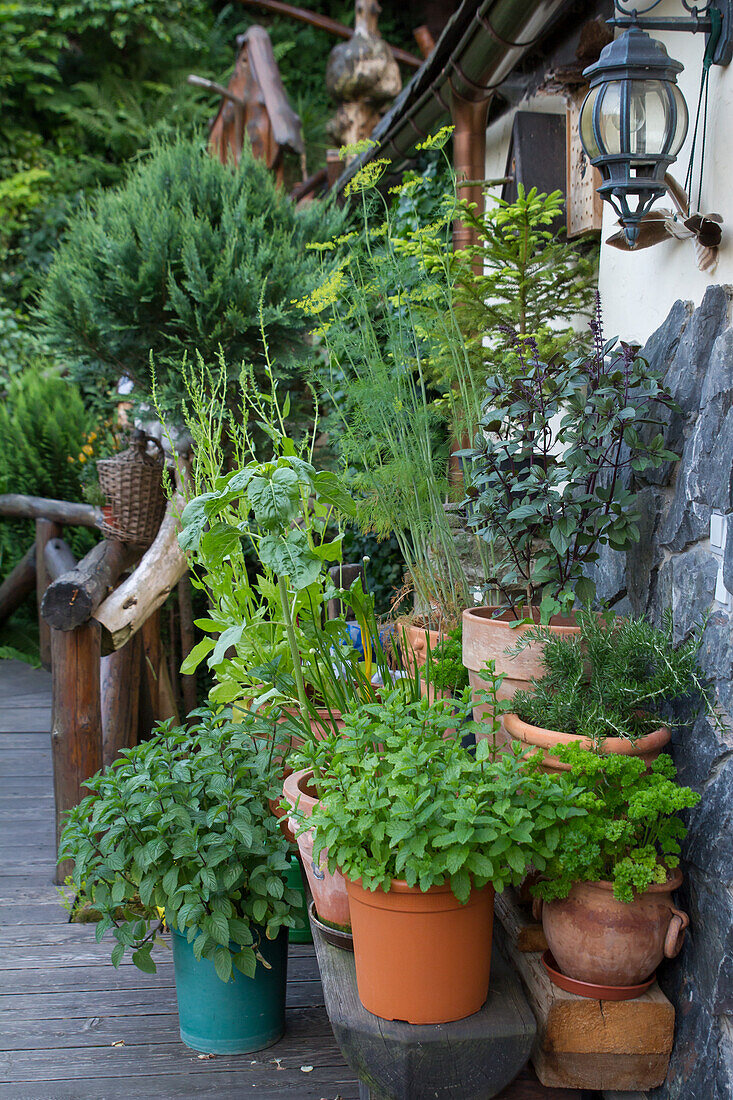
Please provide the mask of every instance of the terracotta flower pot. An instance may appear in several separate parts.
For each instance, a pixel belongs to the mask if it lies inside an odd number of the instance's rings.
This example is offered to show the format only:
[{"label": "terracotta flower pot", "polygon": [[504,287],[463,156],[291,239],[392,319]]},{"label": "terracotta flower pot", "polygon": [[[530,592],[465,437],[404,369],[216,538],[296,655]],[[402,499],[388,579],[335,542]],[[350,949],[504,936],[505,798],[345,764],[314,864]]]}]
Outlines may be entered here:
[{"label": "terracotta flower pot", "polygon": [[400,880],[393,880],[389,892],[364,890],[360,881],[347,881],[352,921],[357,983],[360,1000],[367,1010],[384,1019],[399,1019],[414,1024],[437,1024],[459,1019],[479,1011],[488,996],[493,920],[494,892],[491,886],[473,892],[464,906],[455,898],[448,885],[434,887],[424,893]]},{"label": "terracotta flower pot", "polygon": [[[499,699],[511,699],[517,690],[527,688],[531,679],[542,677],[544,670],[542,663],[543,643],[533,640],[514,658],[506,654],[505,650],[515,647],[522,635],[532,628],[530,624],[517,626],[515,616],[509,610],[497,615],[498,607],[484,606],[463,610],[463,663],[468,671],[470,684],[474,692],[487,688],[480,674],[489,660],[494,660],[497,673],[505,673],[505,678],[498,693]],[[558,634],[569,636],[580,633],[574,615],[567,617],[556,616],[550,622],[549,629]],[[474,707],[474,718],[479,722],[489,710],[487,704],[477,703]],[[533,609],[536,620],[539,623],[539,610]]]},{"label": "terracotta flower pot", "polygon": [[605,986],[632,986],[641,984],[651,977],[664,957],[674,958],[681,949],[689,922],[688,915],[673,906],[672,892],[682,884],[682,873],[678,869],[669,876],[666,884],[654,884],[628,904],[613,897],[613,883],[603,881],[576,883],[567,898],[537,905],[535,915],[541,907],[542,924],[549,948],[561,971],[572,978]]},{"label": "terracotta flower pot", "polygon": [[[344,877],[338,871],[330,873],[327,863],[327,851],[322,852],[316,865],[313,854],[314,830],[309,829],[296,836],[296,840],[305,872],[320,920],[348,930],[351,926],[348,896]],[[308,769],[289,774],[284,783],[283,792],[285,799],[308,818],[319,799],[311,784],[313,773]],[[301,823],[291,817],[289,821],[291,830],[296,833]]]},{"label": "terracotta flower pot", "polygon": [[[529,746],[545,750],[544,769],[551,771],[562,771],[569,770],[570,766],[552,755],[552,749],[560,745],[577,743],[586,749],[593,749],[593,742],[588,738],[571,733],[549,730],[526,723],[513,712],[502,715],[502,726],[509,740],[517,740]],[[648,765],[657,758],[661,750],[670,740],[670,730],[664,726],[632,742],[622,737],[609,737],[600,743],[598,751],[603,754],[613,754],[639,757]]]},{"label": "terracotta flower pot", "polygon": [[405,661],[408,667],[422,667],[426,664],[428,652],[428,643],[431,650],[435,648],[439,642],[446,637],[445,633],[436,630],[426,629],[425,627],[402,621],[396,623],[397,638],[399,642],[407,651],[405,655]]}]

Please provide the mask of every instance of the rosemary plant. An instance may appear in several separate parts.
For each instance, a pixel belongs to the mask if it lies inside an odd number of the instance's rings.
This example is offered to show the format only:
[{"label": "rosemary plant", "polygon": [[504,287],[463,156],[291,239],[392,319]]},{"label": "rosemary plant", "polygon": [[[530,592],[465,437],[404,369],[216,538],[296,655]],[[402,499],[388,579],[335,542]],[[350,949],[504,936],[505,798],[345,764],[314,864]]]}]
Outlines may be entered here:
[{"label": "rosemary plant", "polygon": [[597,745],[609,736],[626,738],[632,742],[670,722],[672,704],[688,700],[705,703],[713,720],[719,721],[712,708],[711,693],[698,664],[704,624],[679,646],[674,647],[672,613],[666,611],[661,629],[642,619],[617,618],[609,613],[599,616],[587,609],[576,612],[580,633],[574,636],[561,636],[541,626],[526,632],[516,646],[519,651],[532,640],[542,640],[545,675],[514,695],[513,708],[521,719],[533,725],[588,737]]}]

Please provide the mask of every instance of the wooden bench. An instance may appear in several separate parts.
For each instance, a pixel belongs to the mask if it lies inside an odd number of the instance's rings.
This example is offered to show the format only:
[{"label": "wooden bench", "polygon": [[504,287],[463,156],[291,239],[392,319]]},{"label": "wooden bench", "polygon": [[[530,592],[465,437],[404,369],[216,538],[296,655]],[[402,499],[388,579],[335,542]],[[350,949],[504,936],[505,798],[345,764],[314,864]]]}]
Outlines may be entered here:
[{"label": "wooden bench", "polygon": [[494,950],[489,997],[481,1012],[451,1024],[424,1026],[384,1020],[366,1011],[358,997],[353,953],[326,944],[316,927],[312,925],[313,938],[321,976],[326,1009],[337,1041],[347,1062],[360,1079],[360,1100],[490,1100],[513,1080],[528,1060],[536,1035],[536,1023],[519,981],[498,950]]},{"label": "wooden bench", "polygon": [[529,1001],[537,1020],[537,1035],[531,1057],[540,1083],[552,1087],[590,1088],[604,1091],[646,1090],[662,1084],[665,1079],[674,1037],[674,1009],[656,982],[642,997],[627,1001],[601,1001],[577,996],[559,989],[550,980],[541,961],[541,952],[546,945],[541,927],[519,903],[514,891],[508,890],[496,897],[495,934],[506,956],[521,976]]}]

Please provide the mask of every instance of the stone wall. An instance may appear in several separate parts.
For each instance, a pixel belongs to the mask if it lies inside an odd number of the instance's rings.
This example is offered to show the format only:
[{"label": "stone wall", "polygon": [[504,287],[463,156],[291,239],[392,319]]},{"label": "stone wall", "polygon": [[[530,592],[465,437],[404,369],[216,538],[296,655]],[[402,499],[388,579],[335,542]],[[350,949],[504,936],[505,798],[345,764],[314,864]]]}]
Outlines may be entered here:
[{"label": "stone wall", "polygon": [[[710,612],[700,663],[715,685],[729,731],[722,736],[704,716],[678,732],[671,745],[680,780],[700,791],[703,800],[690,814],[683,868],[686,878],[679,902],[691,917],[691,931],[679,960],[664,965],[659,980],[677,1008],[676,1041],[666,1085],[649,1095],[655,1100],[731,1100],[733,1096],[733,610],[733,481],[733,328],[729,327],[731,287],[709,287],[698,310],[679,300],[642,352],[654,368],[661,369],[681,411],[663,413],[667,446],[682,457],[645,477],[639,484],[642,515],[641,542],[626,554],[605,551],[594,570],[599,595],[623,614],[646,615],[658,623],[664,608],[672,607],[677,638],[683,639],[709,608]],[[717,526],[728,531],[724,555],[710,541],[710,518],[718,516]]]}]

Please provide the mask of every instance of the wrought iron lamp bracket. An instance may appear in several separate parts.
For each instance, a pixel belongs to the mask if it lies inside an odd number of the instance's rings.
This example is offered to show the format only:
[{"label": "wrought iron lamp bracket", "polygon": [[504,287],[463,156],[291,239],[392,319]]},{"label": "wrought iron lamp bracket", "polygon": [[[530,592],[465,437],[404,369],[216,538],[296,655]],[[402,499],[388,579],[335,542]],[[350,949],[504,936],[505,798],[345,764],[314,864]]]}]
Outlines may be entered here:
[{"label": "wrought iron lamp bracket", "polygon": [[642,8],[633,0],[615,0],[615,15],[607,21],[610,25],[625,29],[634,26],[646,31],[684,31],[690,33],[704,33],[708,44],[713,36],[712,51],[712,64],[727,66],[733,59],[733,0],[709,0],[701,4],[695,4],[693,0],[680,0],[681,5],[690,15],[677,17],[666,17],[649,15],[663,0],[654,0]]}]

